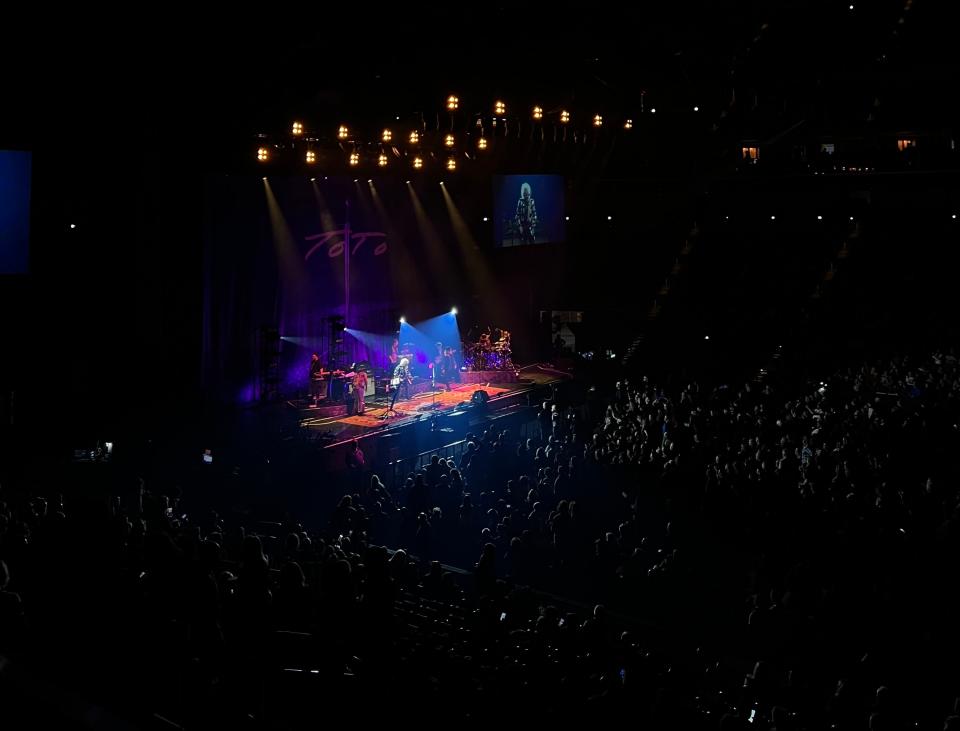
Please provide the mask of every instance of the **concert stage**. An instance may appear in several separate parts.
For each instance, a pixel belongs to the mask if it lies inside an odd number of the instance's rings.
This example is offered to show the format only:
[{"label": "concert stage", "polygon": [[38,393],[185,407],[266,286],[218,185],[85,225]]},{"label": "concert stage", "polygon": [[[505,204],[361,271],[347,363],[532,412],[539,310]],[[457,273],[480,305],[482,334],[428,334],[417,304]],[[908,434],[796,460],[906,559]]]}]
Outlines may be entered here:
[{"label": "concert stage", "polygon": [[[359,441],[370,465],[384,462],[463,439],[469,431],[481,431],[493,422],[507,428],[534,419],[534,408],[550,394],[550,386],[568,377],[564,373],[534,366],[516,371],[466,372],[460,374],[464,382],[452,384],[449,392],[444,388],[432,389],[428,380],[414,386],[412,398],[397,402],[394,414],[388,414],[389,396],[384,394],[367,400],[364,415],[348,415],[346,405],[341,403],[309,409],[307,401],[287,401],[288,410],[297,414],[299,430],[330,456],[327,462],[329,469],[340,469],[345,465],[346,447],[354,438]],[[478,406],[473,400],[477,391],[487,392],[487,402]]]}]

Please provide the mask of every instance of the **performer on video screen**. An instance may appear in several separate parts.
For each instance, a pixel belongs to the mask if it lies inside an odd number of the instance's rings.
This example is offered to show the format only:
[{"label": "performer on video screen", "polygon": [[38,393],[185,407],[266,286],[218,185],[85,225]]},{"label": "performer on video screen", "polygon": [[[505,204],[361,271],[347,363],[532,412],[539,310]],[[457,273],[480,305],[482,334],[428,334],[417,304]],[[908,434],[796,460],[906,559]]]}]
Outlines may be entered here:
[{"label": "performer on video screen", "polygon": [[516,219],[522,242],[526,244],[532,244],[536,242],[536,234],[537,216],[535,203],[532,194],[530,185],[525,181],[521,186],[521,196],[517,204]]}]

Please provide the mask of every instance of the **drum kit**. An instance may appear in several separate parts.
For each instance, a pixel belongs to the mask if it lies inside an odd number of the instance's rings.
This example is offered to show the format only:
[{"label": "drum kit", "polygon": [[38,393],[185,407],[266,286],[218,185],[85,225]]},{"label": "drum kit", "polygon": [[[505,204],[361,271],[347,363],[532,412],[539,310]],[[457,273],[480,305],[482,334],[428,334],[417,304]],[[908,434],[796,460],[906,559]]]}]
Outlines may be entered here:
[{"label": "drum kit", "polygon": [[464,343],[464,365],[469,369],[474,371],[493,370],[514,370],[509,331],[501,330],[498,340],[492,340],[489,333],[484,333],[476,343]]}]

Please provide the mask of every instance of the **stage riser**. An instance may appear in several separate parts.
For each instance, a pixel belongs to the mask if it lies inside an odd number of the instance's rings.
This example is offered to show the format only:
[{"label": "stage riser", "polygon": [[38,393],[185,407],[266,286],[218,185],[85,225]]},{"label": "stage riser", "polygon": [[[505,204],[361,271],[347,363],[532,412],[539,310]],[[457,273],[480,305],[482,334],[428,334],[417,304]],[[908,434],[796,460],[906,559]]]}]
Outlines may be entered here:
[{"label": "stage riser", "polygon": [[516,383],[521,379],[514,370],[494,370],[492,371],[468,371],[460,373],[461,382],[474,384],[481,383]]}]

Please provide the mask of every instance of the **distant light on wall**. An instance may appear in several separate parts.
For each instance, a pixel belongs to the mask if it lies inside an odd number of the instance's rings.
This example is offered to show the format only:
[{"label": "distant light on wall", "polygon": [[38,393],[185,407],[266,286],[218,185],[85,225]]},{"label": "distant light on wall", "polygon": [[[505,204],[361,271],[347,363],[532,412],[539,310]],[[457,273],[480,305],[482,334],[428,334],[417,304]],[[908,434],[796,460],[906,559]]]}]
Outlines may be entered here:
[{"label": "distant light on wall", "polygon": [[[76,228],[76,224],[71,223],[69,226],[70,229],[74,229]],[[955,219],[955,216],[954,217]]]},{"label": "distant light on wall", "polygon": [[482,218],[483,222],[488,222],[489,218],[486,216],[485,216]]},{"label": "distant light on wall", "polygon": [[776,216],[771,214],[770,219],[772,221],[776,220]]}]

